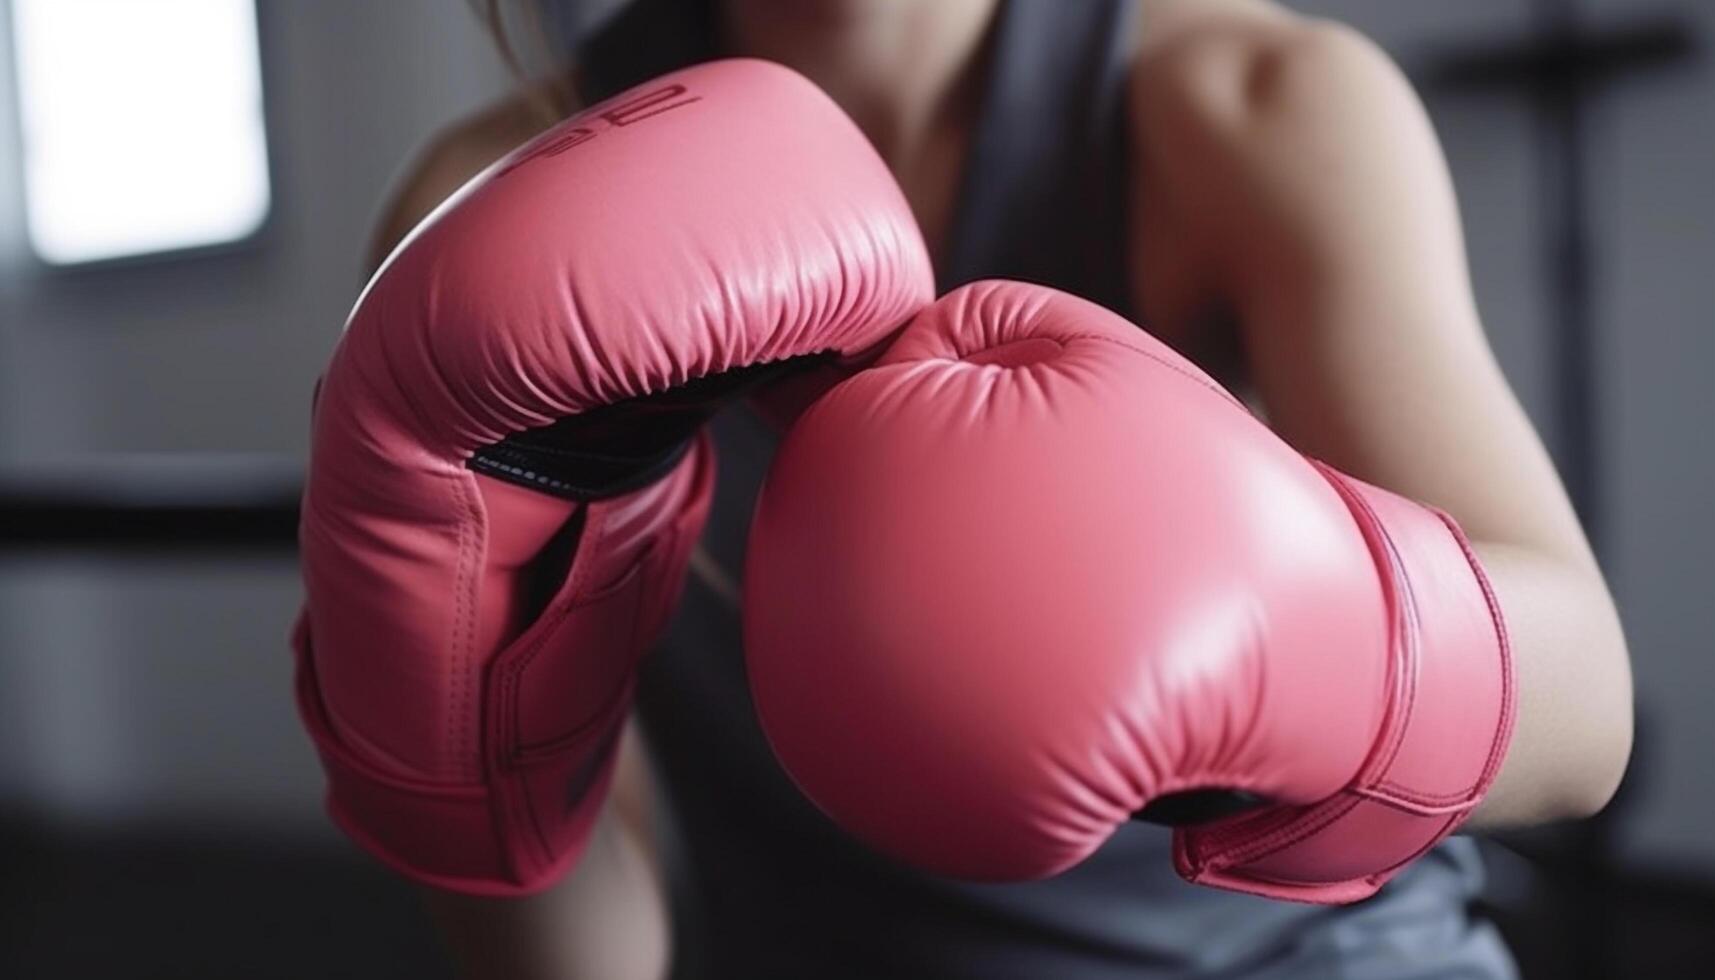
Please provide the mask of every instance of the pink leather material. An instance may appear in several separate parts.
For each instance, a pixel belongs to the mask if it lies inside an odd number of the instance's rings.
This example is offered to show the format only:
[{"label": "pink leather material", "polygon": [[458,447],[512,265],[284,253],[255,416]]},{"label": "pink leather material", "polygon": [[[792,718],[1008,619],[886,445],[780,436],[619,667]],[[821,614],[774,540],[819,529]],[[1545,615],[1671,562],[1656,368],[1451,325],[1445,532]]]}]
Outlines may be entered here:
[{"label": "pink leather material", "polygon": [[1048,876],[1079,862],[1133,814],[1164,794],[1199,789],[1245,790],[1271,801],[1263,809],[1177,834],[1180,872],[1203,883],[1310,902],[1355,900],[1458,825],[1492,780],[1510,734],[1513,697],[1504,632],[1475,560],[1445,516],[1303,459],[1190,362],[1112,313],[1060,292],[1012,282],[981,282],[956,290],[915,319],[880,360],[809,407],[786,437],[758,503],[746,572],[745,628],[751,683],[763,725],[786,770],[828,815],[880,850],[929,870],[965,878],[1005,880]]},{"label": "pink leather material", "polygon": [[[560,124],[476,177],[409,235],[363,291],[319,388],[300,536],[307,599],[297,636],[301,711],[329,772],[329,811],[356,841],[401,871],[436,886],[484,894],[520,894],[548,886],[576,859],[604,793],[618,730],[630,699],[634,665],[671,612],[707,510],[715,468],[705,439],[655,484],[612,498],[579,504],[472,473],[471,454],[514,433],[736,368],[823,352],[841,358],[870,351],[933,297],[927,254],[903,196],[861,132],[811,83],[777,64],[734,59],[694,67],[641,85]],[[575,535],[566,568],[552,567],[553,543]],[[557,583],[543,606],[542,577]]]},{"label": "pink leather material", "polygon": [[1369,542],[1372,557],[1386,587],[1394,635],[1390,650],[1388,717],[1369,760],[1346,789],[1313,807],[1273,808],[1182,831],[1175,840],[1175,865],[1188,880],[1279,898],[1347,902],[1368,897],[1402,867],[1459,827],[1481,800],[1498,773],[1516,715],[1516,688],[1501,613],[1483,572],[1462,532],[1449,516],[1314,463],[1341,492]]}]

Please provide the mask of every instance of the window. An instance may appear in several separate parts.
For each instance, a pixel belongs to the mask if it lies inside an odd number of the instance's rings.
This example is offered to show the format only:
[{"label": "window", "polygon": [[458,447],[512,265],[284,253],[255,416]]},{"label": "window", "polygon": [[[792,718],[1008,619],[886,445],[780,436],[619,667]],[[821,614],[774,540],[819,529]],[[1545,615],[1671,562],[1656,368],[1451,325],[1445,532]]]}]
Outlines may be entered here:
[{"label": "window", "polygon": [[34,252],[52,264],[72,264],[227,243],[252,235],[266,216],[270,195],[254,0],[12,0],[28,233]]}]

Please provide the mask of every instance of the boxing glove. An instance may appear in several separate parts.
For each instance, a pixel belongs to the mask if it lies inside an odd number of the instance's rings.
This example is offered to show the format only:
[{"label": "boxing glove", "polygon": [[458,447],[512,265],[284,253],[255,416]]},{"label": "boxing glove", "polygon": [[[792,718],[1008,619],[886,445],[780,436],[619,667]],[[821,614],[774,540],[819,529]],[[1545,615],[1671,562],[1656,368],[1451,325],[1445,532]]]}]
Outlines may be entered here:
[{"label": "boxing glove", "polygon": [[933,297],[923,241],[887,168],[852,122],[810,82],[775,64],[737,59],[690,68],[639,86],[559,124],[477,176],[409,235],[362,292],[319,386],[300,532],[306,599],[295,636],[299,708],[326,770],[330,814],[353,839],[394,868],[426,884],[475,894],[521,895],[550,885],[577,859],[604,796],[639,657],[659,633],[682,587],[687,560],[707,512],[714,466],[701,424],[716,407],[780,375],[865,356]]},{"label": "boxing glove", "polygon": [[1481,567],[1447,515],[1361,482],[1294,451],[1195,366],[1117,315],[1066,294],[1016,283],[984,282],[955,291],[918,316],[874,365],[826,393],[788,432],[758,502],[746,568],[744,619],[749,671],[760,719],[783,766],[826,813],[875,847],[928,870],[973,880],[1046,877],[1080,861],[1134,815],[1216,796],[1248,805],[1175,830],[1174,863],[1192,881],[1284,899],[1339,903],[1360,899],[1461,824],[1495,777],[1511,733],[1515,695],[1504,628]]}]

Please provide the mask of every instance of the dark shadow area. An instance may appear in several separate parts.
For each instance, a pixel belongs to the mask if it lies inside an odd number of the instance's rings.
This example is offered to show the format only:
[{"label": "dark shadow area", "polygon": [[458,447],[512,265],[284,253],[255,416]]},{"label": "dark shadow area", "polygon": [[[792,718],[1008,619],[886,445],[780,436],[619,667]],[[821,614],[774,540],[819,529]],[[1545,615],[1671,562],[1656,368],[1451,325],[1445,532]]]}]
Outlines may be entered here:
[{"label": "dark shadow area", "polygon": [[[360,977],[372,980],[453,978],[409,885],[350,850],[285,845],[277,841],[197,838],[188,832],[85,838],[14,823],[0,830],[0,851],[6,871],[0,885],[0,975],[12,980],[111,978],[186,980]],[[1715,888],[1706,882],[1663,874],[1611,873],[1595,894],[1587,889],[1587,868],[1546,866],[1515,855],[1507,860],[1489,848],[1497,891],[1477,911],[1500,926],[1527,980],[1598,976],[1622,980],[1705,980],[1715,974]],[[1601,963],[1588,962],[1588,945],[1570,941],[1573,929],[1602,929]]]},{"label": "dark shadow area", "polygon": [[137,980],[298,980],[341,977],[430,979],[453,976],[409,885],[353,852],[289,846],[270,840],[212,840],[190,833],[81,838],[12,822],[0,830],[0,975],[10,980],[81,980],[85,978],[133,978]]},{"label": "dark shadow area", "polygon": [[[1524,980],[1572,980],[1576,978],[1675,980],[1704,980],[1715,975],[1715,885],[1687,876],[1639,872],[1610,873],[1589,888],[1586,868],[1529,865],[1530,875],[1516,894],[1489,896],[1477,910],[1499,926],[1518,963]],[[1498,877],[1502,869],[1491,851],[1491,875]]]}]

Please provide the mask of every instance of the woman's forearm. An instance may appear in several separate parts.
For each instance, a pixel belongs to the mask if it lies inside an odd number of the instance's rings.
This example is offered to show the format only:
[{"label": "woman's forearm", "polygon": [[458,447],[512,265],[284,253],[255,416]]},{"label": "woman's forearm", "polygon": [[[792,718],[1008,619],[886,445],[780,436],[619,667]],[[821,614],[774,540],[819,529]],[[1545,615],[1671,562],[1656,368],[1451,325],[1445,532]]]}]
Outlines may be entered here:
[{"label": "woman's forearm", "polygon": [[659,980],[667,974],[670,942],[666,905],[655,869],[631,825],[620,817],[611,802],[605,808],[584,854],[571,874],[546,892],[524,898],[483,898],[424,889],[424,901],[463,980]]}]

